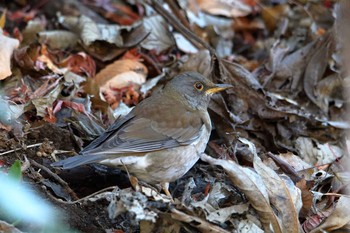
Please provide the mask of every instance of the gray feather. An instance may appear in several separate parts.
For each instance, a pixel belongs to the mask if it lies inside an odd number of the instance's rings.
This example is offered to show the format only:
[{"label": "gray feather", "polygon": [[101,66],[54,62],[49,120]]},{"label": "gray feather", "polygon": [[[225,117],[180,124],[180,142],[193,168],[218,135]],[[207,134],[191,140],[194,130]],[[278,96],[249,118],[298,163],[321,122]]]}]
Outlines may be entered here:
[{"label": "gray feather", "polygon": [[101,155],[91,155],[87,156],[83,155],[76,155],[78,156],[70,157],[68,158],[51,164],[52,167],[60,168],[65,169],[71,169],[75,167],[92,163],[95,163],[101,160]]}]

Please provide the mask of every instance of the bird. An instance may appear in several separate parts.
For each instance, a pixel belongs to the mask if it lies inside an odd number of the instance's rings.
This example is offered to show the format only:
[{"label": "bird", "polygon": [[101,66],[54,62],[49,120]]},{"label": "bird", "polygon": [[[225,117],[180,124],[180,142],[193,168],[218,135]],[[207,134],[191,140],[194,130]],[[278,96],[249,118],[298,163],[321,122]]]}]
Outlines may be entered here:
[{"label": "bird", "polygon": [[77,155],[51,164],[52,168],[71,169],[78,166],[95,163],[127,171],[128,173],[145,182],[152,185],[161,185],[166,195],[171,196],[169,189],[169,183],[179,179],[189,171],[198,160],[205,149],[210,137],[212,126],[208,111],[209,100],[213,94],[233,87],[228,84],[215,84],[199,73],[191,71],[178,74],[157,91],[134,107],[127,115],[113,123],[105,132],[90,143]]}]

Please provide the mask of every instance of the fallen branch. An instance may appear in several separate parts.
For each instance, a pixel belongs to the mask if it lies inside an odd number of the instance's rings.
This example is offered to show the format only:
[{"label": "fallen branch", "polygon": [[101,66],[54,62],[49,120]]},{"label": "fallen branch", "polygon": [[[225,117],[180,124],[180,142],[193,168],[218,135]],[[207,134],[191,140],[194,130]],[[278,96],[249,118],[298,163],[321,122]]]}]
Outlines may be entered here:
[{"label": "fallen branch", "polygon": [[60,183],[67,192],[73,199],[73,200],[77,200],[79,199],[75,192],[71,189],[67,183],[56,174],[53,172],[48,168],[40,164],[33,160],[30,160],[31,164],[38,168],[42,169],[43,170],[46,172],[59,183]]},{"label": "fallen branch", "polygon": [[15,152],[16,151],[29,149],[28,148],[38,147],[42,145],[44,143],[37,143],[35,144],[29,145],[25,148],[17,148],[7,151],[0,153],[0,156]]}]

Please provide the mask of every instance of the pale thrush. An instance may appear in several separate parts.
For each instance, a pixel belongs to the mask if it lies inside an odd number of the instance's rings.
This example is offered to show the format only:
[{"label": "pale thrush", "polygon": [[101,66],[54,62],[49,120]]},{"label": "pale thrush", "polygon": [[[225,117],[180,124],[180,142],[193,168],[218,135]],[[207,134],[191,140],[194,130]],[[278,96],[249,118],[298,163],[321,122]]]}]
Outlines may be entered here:
[{"label": "pale thrush", "polygon": [[53,163],[52,166],[70,169],[84,164],[97,163],[126,170],[131,174],[144,181],[151,184],[161,184],[167,194],[169,194],[167,188],[169,183],[183,176],[197,161],[205,149],[212,129],[209,115],[207,110],[211,95],[217,92],[231,87],[231,85],[221,84],[215,84],[198,73],[192,72],[186,72],[175,77],[165,84],[163,88],[141,102],[128,114],[123,119],[118,120],[101,135],[81,151],[79,155]]}]

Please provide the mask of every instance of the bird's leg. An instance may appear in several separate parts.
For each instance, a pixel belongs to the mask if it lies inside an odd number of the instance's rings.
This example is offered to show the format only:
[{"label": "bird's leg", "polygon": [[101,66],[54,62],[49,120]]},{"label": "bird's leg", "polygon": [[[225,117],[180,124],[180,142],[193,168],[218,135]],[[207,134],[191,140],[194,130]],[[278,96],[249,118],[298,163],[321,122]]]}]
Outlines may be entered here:
[{"label": "bird's leg", "polygon": [[172,199],[173,199],[171,194],[168,189],[169,187],[169,183],[168,182],[164,182],[160,184],[162,185],[161,186],[165,194]]},{"label": "bird's leg", "polygon": [[141,188],[138,180],[137,177],[130,175],[129,176],[129,180],[131,184],[132,188],[133,187],[135,191],[140,191]]}]

